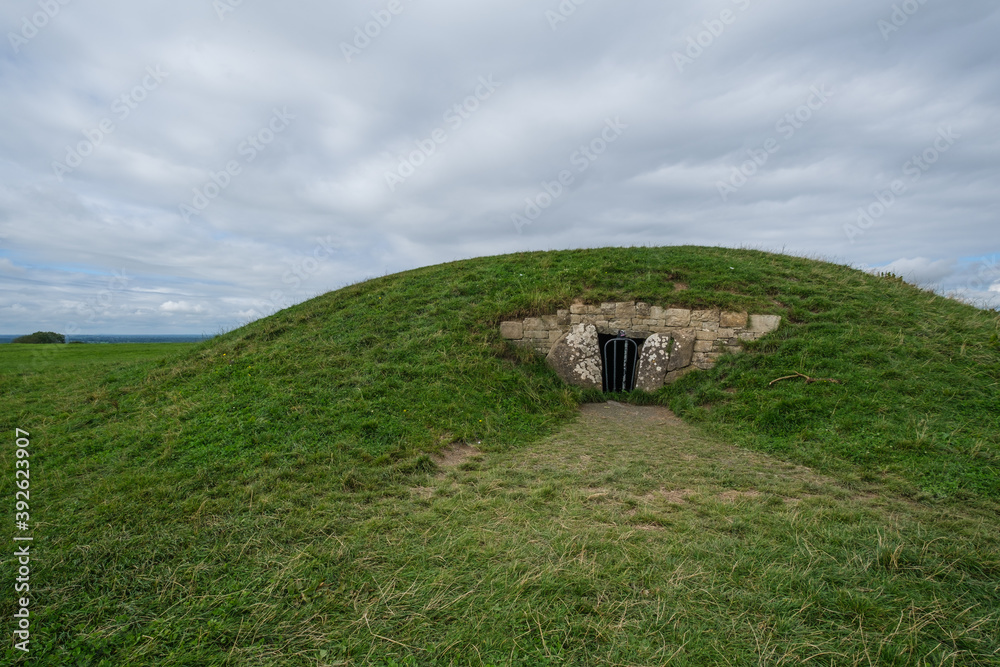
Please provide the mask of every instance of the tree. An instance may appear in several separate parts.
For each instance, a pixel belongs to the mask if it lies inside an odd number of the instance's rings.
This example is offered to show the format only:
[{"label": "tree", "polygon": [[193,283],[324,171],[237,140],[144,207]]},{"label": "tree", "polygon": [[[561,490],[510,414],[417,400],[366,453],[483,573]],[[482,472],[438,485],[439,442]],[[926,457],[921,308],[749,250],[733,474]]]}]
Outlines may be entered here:
[{"label": "tree", "polygon": [[30,335],[18,337],[11,342],[14,343],[47,344],[63,344],[66,342],[63,334],[52,332],[43,332],[39,331]]}]

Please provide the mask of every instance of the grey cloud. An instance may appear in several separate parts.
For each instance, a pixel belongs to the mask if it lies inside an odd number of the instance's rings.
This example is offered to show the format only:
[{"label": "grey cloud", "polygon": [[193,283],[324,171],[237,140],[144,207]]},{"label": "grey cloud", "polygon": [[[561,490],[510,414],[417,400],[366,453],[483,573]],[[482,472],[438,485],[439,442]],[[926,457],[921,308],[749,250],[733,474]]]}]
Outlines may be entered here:
[{"label": "grey cloud", "polygon": [[[997,252],[998,100],[996,33],[1000,9],[986,0],[947,4],[927,2],[886,34],[894,4],[851,0],[832,5],[753,1],[584,3],[558,21],[560,2],[401,0],[401,11],[384,24],[389,0],[350,5],[313,2],[279,5],[243,2],[220,17],[208,2],[94,2],[68,4],[15,53],[7,39],[0,49],[0,330],[58,329],[85,310],[84,332],[214,332],[332,288],[384,273],[450,259],[526,249],[683,243],[761,247],[831,257],[857,265],[893,267],[984,303],[998,294],[978,271]],[[630,127],[581,172],[571,159],[575,152],[598,136],[606,118],[620,117]],[[950,125],[962,137],[913,181],[905,166]],[[565,169],[574,180],[518,234],[512,217],[525,211]],[[386,177],[441,129],[446,135],[398,187],[390,188]],[[0,8],[2,33],[18,33],[38,4],[19,0]],[[907,186],[860,234],[849,230],[892,186],[899,179]],[[454,110],[491,76],[502,85],[454,124]],[[53,166],[82,144],[90,154],[59,180]],[[124,268],[134,278],[105,306],[108,278]],[[275,108],[288,110],[295,119],[282,132],[266,132]],[[358,28],[374,33],[348,64],[341,44],[353,44]],[[741,169],[751,173],[724,201],[718,188]],[[192,205],[196,192],[215,195],[186,222],[181,205]],[[818,108],[802,111],[816,85],[834,94]],[[702,50],[680,72],[674,53],[685,53],[693,38]],[[749,163],[771,138],[778,143],[762,164]],[[93,143],[104,119],[115,128]],[[147,77],[157,66],[169,75],[157,82]],[[248,136],[269,142],[249,152]]]}]

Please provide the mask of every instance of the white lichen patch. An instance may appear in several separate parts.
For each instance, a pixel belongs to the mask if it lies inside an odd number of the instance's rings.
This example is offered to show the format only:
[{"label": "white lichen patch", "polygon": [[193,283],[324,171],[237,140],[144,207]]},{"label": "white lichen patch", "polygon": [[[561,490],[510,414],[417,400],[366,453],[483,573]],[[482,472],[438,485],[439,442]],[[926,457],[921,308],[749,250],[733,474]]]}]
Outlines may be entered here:
[{"label": "white lichen patch", "polygon": [[670,336],[653,333],[645,340],[640,353],[635,385],[637,389],[653,392],[659,389],[664,383],[670,352],[672,348]]}]

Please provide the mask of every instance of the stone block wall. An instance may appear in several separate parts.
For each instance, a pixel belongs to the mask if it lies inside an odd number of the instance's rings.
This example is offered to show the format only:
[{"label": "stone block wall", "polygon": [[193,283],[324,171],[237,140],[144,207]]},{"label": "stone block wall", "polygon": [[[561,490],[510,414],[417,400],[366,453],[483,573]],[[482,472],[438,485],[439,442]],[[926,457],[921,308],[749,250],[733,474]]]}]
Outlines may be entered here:
[{"label": "stone block wall", "polygon": [[568,308],[558,310],[556,314],[501,322],[500,336],[516,344],[530,347],[542,354],[547,354],[561,338],[577,325],[593,325],[599,334],[614,334],[623,329],[630,338],[646,339],[655,333],[669,336],[676,340],[693,339],[694,346],[689,365],[695,368],[710,369],[723,352],[741,352],[743,340],[755,340],[777,328],[781,320],[781,316],[749,314],[745,312],[728,312],[717,309],[698,310],[663,308],[642,302],[606,302],[599,305],[589,305],[578,300]]}]

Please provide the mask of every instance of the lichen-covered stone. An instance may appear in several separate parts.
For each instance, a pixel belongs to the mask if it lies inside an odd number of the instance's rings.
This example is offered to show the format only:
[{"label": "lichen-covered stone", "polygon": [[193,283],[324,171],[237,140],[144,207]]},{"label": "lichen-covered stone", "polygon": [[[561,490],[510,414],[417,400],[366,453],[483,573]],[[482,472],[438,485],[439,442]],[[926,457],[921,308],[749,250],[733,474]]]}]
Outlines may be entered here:
[{"label": "lichen-covered stone", "polygon": [[682,368],[691,364],[694,350],[695,333],[692,329],[675,331],[671,335],[673,344],[668,362],[667,371],[673,371]]},{"label": "lichen-covered stone", "polygon": [[596,326],[590,325],[575,325],[568,333],[561,336],[548,352],[546,361],[565,382],[579,387],[602,389],[601,363]]},{"label": "lichen-covered stone", "polygon": [[635,388],[643,391],[654,392],[663,386],[672,345],[670,337],[652,333],[645,341],[640,354],[636,373]]}]

